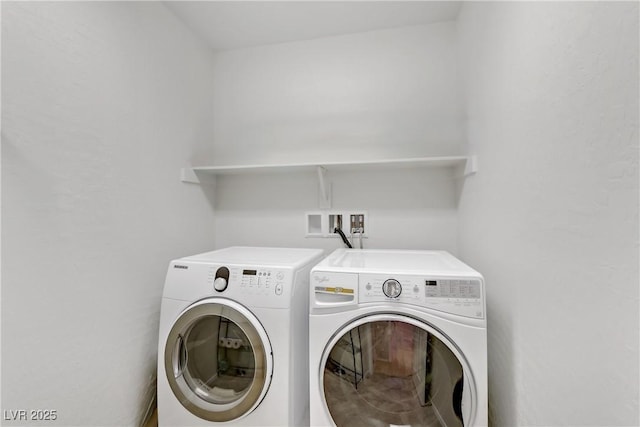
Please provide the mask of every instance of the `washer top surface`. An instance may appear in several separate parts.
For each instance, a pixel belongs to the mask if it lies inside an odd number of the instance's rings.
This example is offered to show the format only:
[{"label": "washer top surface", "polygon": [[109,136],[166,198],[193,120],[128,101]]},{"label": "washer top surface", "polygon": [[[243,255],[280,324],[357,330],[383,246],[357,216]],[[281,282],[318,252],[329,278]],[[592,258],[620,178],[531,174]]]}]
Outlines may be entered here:
[{"label": "washer top surface", "polygon": [[321,255],[323,251],[319,249],[289,248],[255,247],[229,247],[227,248],[186,257],[181,259],[182,261],[205,262],[212,262],[226,264],[241,264],[270,266],[291,267],[295,268],[304,265],[313,259]]},{"label": "washer top surface", "polygon": [[313,270],[320,270],[342,272],[377,273],[414,273],[418,274],[429,273],[436,273],[444,275],[479,275],[479,273],[445,251],[403,250],[376,250],[338,249],[317,265]]}]

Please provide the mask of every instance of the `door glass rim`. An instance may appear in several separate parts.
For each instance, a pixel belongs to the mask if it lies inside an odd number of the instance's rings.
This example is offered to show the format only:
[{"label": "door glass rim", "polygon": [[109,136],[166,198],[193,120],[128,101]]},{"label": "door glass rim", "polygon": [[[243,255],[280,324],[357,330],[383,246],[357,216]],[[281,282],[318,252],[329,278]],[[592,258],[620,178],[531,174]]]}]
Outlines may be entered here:
[{"label": "door glass rim", "polygon": [[[271,343],[263,326],[251,311],[241,304],[229,299],[216,297],[210,297],[196,302],[187,307],[177,316],[167,337],[165,345],[165,373],[171,389],[175,396],[186,409],[193,414],[208,421],[222,422],[238,420],[252,412],[263,400],[269,388],[273,371],[273,360]],[[217,316],[227,318],[236,324],[245,323],[251,326],[251,331],[239,326],[248,339],[254,354],[256,370],[262,370],[263,375],[254,378],[248,389],[241,395],[239,400],[225,404],[215,404],[201,398],[186,382],[182,374],[177,377],[173,376],[173,368],[176,340],[200,320],[209,316]],[[224,308],[231,309],[235,316],[222,315]]]},{"label": "door glass rim", "polygon": [[[331,352],[342,336],[353,329],[368,323],[372,323],[380,321],[398,321],[410,324],[436,336],[454,355],[462,367],[464,380],[469,383],[470,407],[468,412],[470,415],[470,419],[464,421],[472,426],[475,420],[476,406],[476,387],[474,377],[469,364],[462,352],[449,337],[436,327],[425,321],[405,313],[393,312],[377,312],[379,313],[367,314],[360,317],[353,318],[338,328],[328,341],[323,350],[319,366],[319,379],[318,384],[323,405],[328,414],[330,414],[329,408],[324,391],[324,373],[326,364]],[[331,415],[330,418],[333,422]]]}]

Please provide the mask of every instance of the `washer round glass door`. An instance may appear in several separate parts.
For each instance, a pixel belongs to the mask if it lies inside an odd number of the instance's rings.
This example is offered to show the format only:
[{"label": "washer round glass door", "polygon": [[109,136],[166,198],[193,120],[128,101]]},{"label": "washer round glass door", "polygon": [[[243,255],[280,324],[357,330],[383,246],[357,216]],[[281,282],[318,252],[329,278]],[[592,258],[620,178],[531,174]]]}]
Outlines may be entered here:
[{"label": "washer round glass door", "polygon": [[233,301],[219,298],[211,298],[197,302],[181,313],[170,332],[165,347],[165,370],[172,391],[184,407],[198,417],[215,422],[225,422],[243,417],[256,408],[264,398],[270,383],[273,366],[271,346],[266,332],[256,317],[245,307]]},{"label": "washer round glass door", "polygon": [[324,401],[334,423],[339,427],[346,426],[353,427],[401,425],[439,426],[443,425],[460,427],[472,423],[473,403],[472,399],[475,394],[475,386],[467,364],[463,356],[444,334],[424,322],[404,315],[394,314],[377,314],[358,319],[339,330],[326,346],[321,363],[320,378]]}]

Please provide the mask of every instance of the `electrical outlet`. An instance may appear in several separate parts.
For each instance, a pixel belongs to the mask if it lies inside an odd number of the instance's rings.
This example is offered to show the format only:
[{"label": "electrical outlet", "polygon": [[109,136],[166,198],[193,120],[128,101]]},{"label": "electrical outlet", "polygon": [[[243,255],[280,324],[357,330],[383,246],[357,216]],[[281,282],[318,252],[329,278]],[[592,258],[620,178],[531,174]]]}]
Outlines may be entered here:
[{"label": "electrical outlet", "polygon": [[305,214],[306,222],[305,221],[306,229],[305,237],[323,237],[323,214],[320,212],[309,212]]}]

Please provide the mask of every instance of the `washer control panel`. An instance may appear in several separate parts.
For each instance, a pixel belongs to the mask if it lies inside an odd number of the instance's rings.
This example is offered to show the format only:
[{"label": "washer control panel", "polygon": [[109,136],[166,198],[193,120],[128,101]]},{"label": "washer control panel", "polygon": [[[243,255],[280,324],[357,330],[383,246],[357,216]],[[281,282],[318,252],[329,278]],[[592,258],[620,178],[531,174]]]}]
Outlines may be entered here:
[{"label": "washer control panel", "polygon": [[382,290],[385,296],[389,298],[397,298],[401,295],[402,291],[402,285],[397,280],[393,279],[388,279],[383,282],[382,286]]},{"label": "washer control panel", "polygon": [[359,274],[358,303],[383,302],[394,302],[417,305],[431,308],[445,312],[475,318],[484,318],[484,304],[482,288],[483,284],[480,278],[469,278],[433,277],[398,275],[392,277],[376,274]]}]

